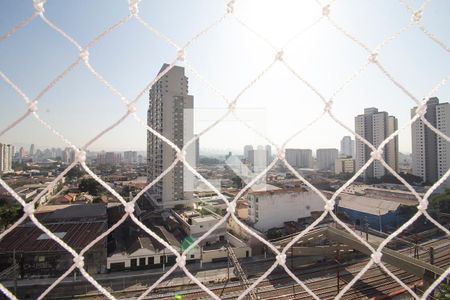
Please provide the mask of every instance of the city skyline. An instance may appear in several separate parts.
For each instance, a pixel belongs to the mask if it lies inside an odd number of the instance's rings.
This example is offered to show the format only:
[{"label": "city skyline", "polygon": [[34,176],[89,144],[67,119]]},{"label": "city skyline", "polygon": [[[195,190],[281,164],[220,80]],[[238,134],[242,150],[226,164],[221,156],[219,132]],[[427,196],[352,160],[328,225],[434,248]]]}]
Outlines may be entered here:
[{"label": "city skyline", "polygon": [[[38,110],[42,117],[76,145],[80,146],[123,114],[125,107],[82,66],[78,66],[42,98]],[[196,42],[186,53],[187,60],[209,81],[231,99],[241,91],[275,56],[269,48],[235,22],[227,21]],[[295,131],[304,127],[323,111],[323,102],[284,67],[277,64],[238,100],[237,109],[269,137],[279,144]],[[162,63],[171,61],[177,52],[137,24],[130,23],[99,42],[90,52],[91,64],[120,91],[128,97],[132,97],[153,79]],[[285,59],[327,98],[359,67],[367,60],[367,54],[324,22],[320,22],[312,32],[298,37],[285,50]],[[0,69],[32,98],[68,64],[76,53],[67,43],[37,20],[2,44]],[[437,47],[418,30],[411,29],[380,51],[379,59],[389,70],[418,99],[423,98],[437,82],[446,77],[450,66],[445,51]],[[385,77],[375,66],[369,65],[368,69],[334,99],[333,111],[337,117],[351,128],[353,116],[366,107],[375,106],[398,117],[399,129],[410,119],[409,109],[415,104]],[[332,16],[352,29],[352,33],[372,47],[410,21],[409,15],[400,4],[389,2],[364,6],[356,2],[337,6]],[[259,2],[261,16],[254,16],[250,13],[255,2],[247,1],[236,6],[236,12],[280,47],[299,28],[307,27],[319,8],[316,4],[305,5],[301,18],[293,18],[296,26],[289,24],[298,5],[294,1],[282,7]],[[180,11],[173,12],[176,19],[190,18],[194,20],[181,28],[165,21],[156,11],[154,5],[160,11],[170,10],[170,3],[140,3],[140,14],[153,25],[180,44],[213,18],[220,15],[224,8],[221,2],[201,1],[194,4],[180,3]],[[86,24],[78,25],[67,11],[76,16],[101,6],[101,2],[93,4],[68,4],[63,8],[59,2],[46,3],[46,14],[81,43],[86,43],[120,14],[121,8],[113,6],[99,19],[90,14],[85,16]],[[246,144],[267,144],[230,117],[202,137],[202,149],[235,150]],[[188,67],[186,73],[190,80],[190,91],[196,98],[196,120],[194,132],[198,133],[225,112],[226,104],[205,85]],[[337,147],[341,137],[350,134],[326,116],[286,146],[293,148],[318,148]],[[127,150],[116,142],[123,141],[132,149],[145,150],[146,130],[130,118],[91,146],[92,150],[110,149]],[[21,142],[63,147],[62,142],[30,117],[4,135],[1,141],[14,144]],[[439,38],[450,36],[447,21],[441,13],[449,9],[449,2],[432,2],[422,20]],[[25,111],[22,100],[1,80],[0,95],[11,113],[0,115],[0,128],[4,128]],[[0,28],[6,30],[31,11],[32,6],[23,4],[10,9],[8,15],[0,19]],[[399,135],[399,151],[411,154],[411,133],[408,125]],[[286,19],[269,28],[262,16],[269,14],[287,14]],[[146,117],[146,101],[143,96],[137,104],[137,113],[143,121]],[[445,84],[436,94],[444,103],[449,100],[450,86]],[[374,21],[364,26],[352,26],[365,19]],[[31,59],[27,52],[35,50],[38,59]],[[228,43],[241,46],[231,47],[228,52],[222,51]],[[128,54],[130,44],[134,45],[134,55]],[[387,10],[390,16],[387,20],[381,18]],[[40,36],[31,45],[28,38]],[[257,111],[258,117],[247,116]],[[41,61],[50,61],[44,67]],[[99,118],[99,111],[106,112]],[[22,81],[28,75],[31,80]],[[301,50],[298,58],[294,54]],[[120,54],[121,60],[114,59]]]}]

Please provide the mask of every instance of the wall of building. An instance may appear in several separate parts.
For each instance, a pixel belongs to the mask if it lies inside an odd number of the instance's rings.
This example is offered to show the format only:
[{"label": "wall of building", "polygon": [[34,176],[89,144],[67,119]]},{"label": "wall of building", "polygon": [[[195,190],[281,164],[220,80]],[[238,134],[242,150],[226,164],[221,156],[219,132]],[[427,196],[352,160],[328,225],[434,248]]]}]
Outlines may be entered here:
[{"label": "wall of building", "polygon": [[311,212],[316,211],[323,211],[325,203],[323,201],[317,194],[311,191],[305,191],[301,192],[281,192],[273,193],[269,192],[262,194],[249,195],[249,219],[255,228],[264,232],[271,228],[283,226],[284,222],[291,221],[296,221],[300,218],[306,218],[311,216]]}]

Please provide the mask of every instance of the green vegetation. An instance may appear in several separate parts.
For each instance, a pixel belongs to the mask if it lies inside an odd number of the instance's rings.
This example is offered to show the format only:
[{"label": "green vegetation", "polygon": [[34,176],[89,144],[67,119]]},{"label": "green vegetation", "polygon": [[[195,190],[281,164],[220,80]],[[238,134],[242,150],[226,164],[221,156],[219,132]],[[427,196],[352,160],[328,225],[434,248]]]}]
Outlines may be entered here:
[{"label": "green vegetation", "polygon": [[243,183],[242,179],[238,176],[234,176],[232,179],[233,185],[234,188],[241,189],[243,187]]},{"label": "green vegetation", "polygon": [[69,170],[68,173],[66,175],[67,178],[70,179],[76,179],[82,176],[83,174],[83,173],[78,165]]},{"label": "green vegetation", "polygon": [[213,165],[222,164],[223,162],[224,161],[215,158],[203,157],[201,157],[200,160],[200,164],[209,165]]},{"label": "green vegetation", "polygon": [[0,229],[4,229],[5,228],[10,224],[14,223],[16,221],[23,215],[23,211],[21,206],[18,203],[17,205],[10,207],[4,206],[0,207]]},{"label": "green vegetation", "polygon": [[268,239],[273,239],[278,238],[283,236],[283,233],[281,229],[277,228],[272,228],[267,231],[267,235]]},{"label": "green vegetation", "polygon": [[86,179],[82,179],[79,184],[79,188],[81,192],[87,192],[91,195],[96,196],[100,194],[100,193],[104,191],[104,189],[95,179],[91,178],[84,178]]},{"label": "green vegetation", "polygon": [[450,213],[450,189],[446,189],[445,192],[439,195],[432,196],[430,200],[430,207],[433,209],[443,213]]},{"label": "green vegetation", "polygon": [[439,285],[437,290],[436,291],[434,296],[433,299],[443,300],[447,300],[450,299],[450,285],[444,283]]}]

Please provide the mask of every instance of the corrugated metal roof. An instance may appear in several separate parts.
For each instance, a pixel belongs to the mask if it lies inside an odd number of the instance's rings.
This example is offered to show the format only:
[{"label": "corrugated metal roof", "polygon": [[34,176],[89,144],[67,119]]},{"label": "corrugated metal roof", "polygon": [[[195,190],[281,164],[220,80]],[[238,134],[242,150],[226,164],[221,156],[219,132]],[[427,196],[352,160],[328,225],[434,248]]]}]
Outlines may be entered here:
[{"label": "corrugated metal roof", "polygon": [[398,209],[401,204],[397,202],[373,198],[342,193],[340,194],[339,207],[350,209],[374,215],[384,215],[390,212]]}]

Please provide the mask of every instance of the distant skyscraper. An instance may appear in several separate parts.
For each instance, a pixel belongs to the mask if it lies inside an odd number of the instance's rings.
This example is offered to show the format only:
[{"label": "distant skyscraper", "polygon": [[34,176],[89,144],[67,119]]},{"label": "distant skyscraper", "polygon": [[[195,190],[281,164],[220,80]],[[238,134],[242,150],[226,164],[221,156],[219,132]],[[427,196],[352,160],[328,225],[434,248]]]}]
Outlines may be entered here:
[{"label": "distant skyscraper", "polygon": [[[188,94],[188,79],[185,75],[183,67],[174,66],[154,84],[149,94],[148,125],[170,140],[181,149],[185,143],[193,137],[193,97]],[[148,191],[147,195],[167,208],[172,208],[178,204],[184,205],[192,202],[193,180],[192,173],[184,168],[182,163],[178,163],[173,169],[160,180]],[[172,148],[153,134],[149,132],[147,134],[147,146],[148,182],[152,181],[156,178],[173,163],[176,157],[175,152]],[[194,165],[195,155],[194,147],[188,147],[187,151],[186,158],[191,165]],[[163,72],[170,65],[164,64],[159,73]]]},{"label": "distant skyscraper", "polygon": [[[68,164],[72,163],[75,159],[75,151],[71,148],[67,147],[63,150],[62,155],[62,162],[66,164]],[[48,149],[45,150],[49,152],[48,156],[50,156],[51,153],[52,152]]]},{"label": "distant skyscraper", "polygon": [[306,168],[310,169],[313,168],[312,150],[310,149],[286,149],[285,152],[285,156],[287,161],[292,167],[301,168]]},{"label": "distant skyscraper", "polygon": [[354,151],[355,143],[353,139],[349,136],[344,136],[341,141],[340,148],[340,152],[341,156],[348,157],[353,157],[354,155]]},{"label": "distant skyscraper", "polygon": [[[379,112],[377,108],[366,108],[363,114],[355,117],[355,132],[377,147],[391,134],[398,129],[397,120],[394,116],[389,116],[387,112]],[[398,136],[397,136],[385,146],[383,150],[383,158],[391,168],[397,171],[398,169]],[[372,150],[361,141],[356,139],[356,152],[355,156],[356,164],[356,170],[359,170],[371,157]],[[363,176],[365,180],[372,178],[379,178],[385,175],[386,171],[379,161],[374,161],[366,170]]]},{"label": "distant skyscraper", "polygon": [[252,149],[253,151],[253,146],[251,145],[245,145],[244,148],[244,157],[247,161],[249,158],[249,153]]},{"label": "distant skyscraper", "polygon": [[248,153],[248,161],[251,165],[254,172],[260,172],[266,168],[267,164],[267,155],[266,151],[262,146],[258,146],[258,148],[254,150],[250,150]]},{"label": "distant skyscraper", "polygon": [[[448,142],[441,137],[435,134],[429,127],[424,124],[422,120],[419,119],[411,125],[412,141],[412,170],[413,174],[420,177],[426,182],[432,184],[442,177],[450,167],[450,146]],[[435,97],[429,99],[427,103],[427,111],[424,118],[436,128],[448,136],[450,135],[450,103],[439,103],[439,99]],[[443,185],[450,188],[450,180],[447,179]],[[411,111],[411,116],[416,115],[416,106]]]},{"label": "distant skyscraper", "polygon": [[200,153],[199,149],[200,151],[200,144],[199,139],[200,139],[198,135],[195,135],[197,138],[195,142],[195,165],[198,166],[200,162],[200,154],[198,153]]},{"label": "distant skyscraper", "polygon": [[8,144],[1,144],[0,142],[0,174],[7,173],[13,171],[12,169],[13,149],[14,147]]},{"label": "distant skyscraper", "polygon": [[333,149],[329,148],[331,149],[317,149],[316,153],[317,165],[317,169],[323,171],[334,171],[335,169],[335,162],[338,158],[338,151],[337,149]]},{"label": "distant skyscraper", "polygon": [[30,157],[33,157],[35,153],[35,145],[33,144],[31,144],[29,153]]},{"label": "distant skyscraper", "polygon": [[271,145],[267,145],[265,146],[266,156],[266,160],[267,164],[271,163],[272,159],[272,150]]},{"label": "distant skyscraper", "polygon": [[26,155],[25,150],[23,147],[20,147],[18,155],[19,160],[21,163]]},{"label": "distant skyscraper", "polygon": [[137,163],[137,152],[135,151],[125,151],[123,156],[124,162],[129,164],[133,164]]}]

